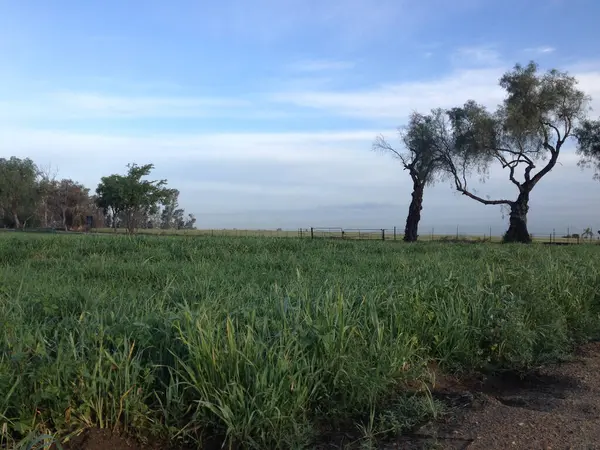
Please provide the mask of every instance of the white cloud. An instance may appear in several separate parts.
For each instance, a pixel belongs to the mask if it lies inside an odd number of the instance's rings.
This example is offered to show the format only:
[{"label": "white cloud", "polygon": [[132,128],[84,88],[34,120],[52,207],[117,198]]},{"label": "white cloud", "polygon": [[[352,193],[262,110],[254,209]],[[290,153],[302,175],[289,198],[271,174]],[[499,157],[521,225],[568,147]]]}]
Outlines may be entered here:
[{"label": "white cloud", "polygon": [[100,116],[117,117],[188,117],[198,114],[203,115],[208,110],[220,108],[243,107],[249,105],[245,102],[229,99],[203,98],[175,97],[130,97],[108,96],[91,93],[78,93],[64,92],[54,95],[57,103],[62,104],[68,109]]},{"label": "white cloud", "polygon": [[[243,208],[255,208],[266,207],[278,209],[306,207],[342,201],[355,201],[366,202],[392,186],[394,191],[408,180],[397,175],[402,171],[394,160],[374,154],[370,149],[372,141],[380,130],[309,133],[237,133],[194,135],[157,135],[144,137],[27,130],[0,130],[0,142],[16,156],[30,157],[43,166],[50,164],[59,170],[59,177],[74,177],[89,186],[95,186],[101,177],[111,173],[123,173],[128,162],[146,163],[151,162],[156,165],[155,177],[165,178],[182,192],[182,199],[191,210],[234,211]],[[207,175],[216,168],[220,172],[216,179]]]},{"label": "white cloud", "polygon": [[163,134],[136,136],[32,130],[26,129],[0,129],[0,143],[17,155],[25,156],[29,155],[37,159],[60,158],[80,158],[88,160],[92,158],[122,162],[140,159],[156,161],[187,161],[191,162],[214,161],[234,161],[240,163],[256,161],[292,164],[297,163],[333,163],[355,158],[357,152],[368,152],[371,142],[380,130],[373,130],[338,132],[296,133],[231,133],[187,135],[183,134]]},{"label": "white cloud", "polygon": [[539,47],[532,47],[524,49],[524,51],[528,53],[545,54],[549,54],[554,52],[557,50],[553,47],[549,46],[541,46]]},{"label": "white cloud", "polygon": [[414,110],[426,111],[436,107],[448,107],[461,104],[468,99],[473,98],[482,103],[492,106],[501,101],[503,93],[496,83],[502,73],[502,69],[483,69],[460,70],[441,78],[425,81],[416,81],[388,84],[360,91],[309,91],[281,92],[271,96],[274,101],[293,104],[299,106],[325,110],[333,114],[370,119],[394,119],[401,122]]},{"label": "white cloud", "polygon": [[[469,99],[473,99],[491,108],[495,107],[504,98],[504,92],[498,85],[499,78],[510,67],[497,65],[493,67],[456,70],[448,75],[436,79],[385,84],[369,89],[349,91],[333,90],[302,90],[276,93],[272,95],[273,101],[326,111],[332,114],[375,120],[393,119],[400,124],[415,110],[423,112],[438,107],[449,107],[462,104]],[[597,112],[600,108],[600,69],[598,65],[587,64],[584,68],[577,66],[565,68],[579,80],[579,87],[594,98],[592,105]]]},{"label": "white cloud", "polygon": [[499,52],[491,46],[475,46],[471,47],[463,47],[454,52],[451,56],[451,60],[456,66],[464,68],[464,67],[477,66],[497,66],[501,64],[501,58]]},{"label": "white cloud", "polygon": [[155,117],[168,118],[220,116],[222,114],[249,107],[251,103],[243,100],[224,98],[165,97],[127,96],[108,95],[89,92],[74,92],[64,91],[40,96],[34,101],[8,101],[0,102],[0,110],[9,118],[84,118],[148,118]]}]

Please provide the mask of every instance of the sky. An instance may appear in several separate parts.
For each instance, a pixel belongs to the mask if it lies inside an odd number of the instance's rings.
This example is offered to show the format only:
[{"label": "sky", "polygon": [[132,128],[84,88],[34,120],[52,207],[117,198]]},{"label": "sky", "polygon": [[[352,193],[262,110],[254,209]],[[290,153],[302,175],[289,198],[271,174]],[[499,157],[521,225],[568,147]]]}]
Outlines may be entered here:
[{"label": "sky", "polygon": [[[419,0],[233,0],[211,1],[105,0],[97,3],[74,0],[0,0],[0,156],[29,157],[61,178],[73,178],[94,189],[102,176],[125,172],[127,163],[154,163],[154,178],[165,178],[181,192],[180,205],[196,215],[199,228],[287,228],[327,227],[404,228],[412,182],[397,160],[370,150],[376,136],[382,134],[401,149],[396,132],[412,111],[427,112],[432,108],[457,106],[471,98],[493,109],[503,98],[497,80],[516,63],[538,62],[542,69],[568,70],[594,99],[592,117],[600,115],[600,55],[597,45],[598,0]],[[600,184],[578,166],[572,143],[565,151],[560,164],[537,185],[531,196],[529,227],[533,234],[564,233],[589,227],[600,231]],[[450,233],[502,233],[508,219],[499,207],[482,205],[454,192],[448,182],[440,182],[425,192],[421,232]],[[516,198],[515,189],[501,169],[494,167],[485,183],[472,182],[479,195]]]}]

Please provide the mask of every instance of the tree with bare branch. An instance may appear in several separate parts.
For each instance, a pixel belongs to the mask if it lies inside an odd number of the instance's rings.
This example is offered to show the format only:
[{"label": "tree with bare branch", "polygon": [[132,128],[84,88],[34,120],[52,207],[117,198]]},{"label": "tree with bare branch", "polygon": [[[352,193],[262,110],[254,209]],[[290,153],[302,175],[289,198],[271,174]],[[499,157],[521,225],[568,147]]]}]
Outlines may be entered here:
[{"label": "tree with bare branch", "polygon": [[[502,205],[510,208],[509,227],[504,237],[505,242],[532,242],[527,228],[530,194],[534,188],[556,165],[565,142],[575,134],[576,126],[586,119],[589,99],[577,86],[577,79],[555,69],[540,75],[536,63],[532,62],[525,66],[517,65],[501,77],[500,84],[507,94],[503,102],[494,113],[470,100],[463,106],[450,110],[449,115],[455,147],[447,166],[453,176],[457,191],[470,198],[485,205]],[[469,174],[475,166],[485,174],[492,163],[496,163],[506,170],[510,181],[517,189],[517,199],[487,199],[475,194],[467,184]]]},{"label": "tree with bare branch", "polygon": [[405,227],[404,242],[417,242],[418,232],[418,226],[420,221],[425,187],[434,183],[440,174],[446,173],[442,170],[445,159],[442,153],[443,147],[438,131],[444,120],[444,112],[440,109],[431,111],[428,116],[416,112],[411,115],[408,125],[399,128],[400,140],[403,146],[403,150],[398,150],[388,143],[383,136],[378,136],[373,145],[373,150],[388,154],[399,160],[404,169],[409,173],[413,184],[410,203]]}]

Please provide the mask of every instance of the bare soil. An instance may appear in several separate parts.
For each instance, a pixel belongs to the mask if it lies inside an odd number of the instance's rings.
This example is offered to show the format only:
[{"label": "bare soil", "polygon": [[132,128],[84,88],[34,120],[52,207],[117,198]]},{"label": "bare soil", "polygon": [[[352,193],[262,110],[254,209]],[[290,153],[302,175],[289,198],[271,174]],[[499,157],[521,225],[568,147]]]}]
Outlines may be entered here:
[{"label": "bare soil", "polygon": [[466,381],[444,379],[433,393],[451,404],[450,413],[445,421],[425,425],[415,433],[385,448],[394,449],[459,449],[482,450],[519,449],[572,449],[583,450],[600,449],[600,343],[588,343],[580,348],[570,362],[544,368],[522,377],[511,374]]},{"label": "bare soil", "polygon": [[[555,450],[564,449],[583,450],[600,449],[600,343],[590,343],[580,348],[571,361],[538,370],[526,376],[507,374],[495,376],[481,376],[461,380],[448,377],[438,378],[432,394],[450,406],[448,412],[442,420],[422,426],[419,430],[396,441],[379,447],[386,450],[399,449],[415,450],[438,449],[456,450],[460,449],[479,450],[532,449]],[[64,450],[151,450],[166,449],[160,443],[143,445],[101,430],[90,430],[68,445]],[[334,448],[344,448],[339,443]]]}]

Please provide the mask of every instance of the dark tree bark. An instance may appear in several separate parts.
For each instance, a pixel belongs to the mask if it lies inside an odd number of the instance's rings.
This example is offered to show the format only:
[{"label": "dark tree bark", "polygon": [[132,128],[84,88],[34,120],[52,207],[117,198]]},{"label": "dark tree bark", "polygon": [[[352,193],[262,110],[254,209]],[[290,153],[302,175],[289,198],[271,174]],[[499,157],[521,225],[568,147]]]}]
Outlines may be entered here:
[{"label": "dark tree bark", "polygon": [[421,218],[421,214],[423,199],[424,187],[424,183],[413,177],[413,188],[412,197],[406,222],[404,237],[404,242],[416,242],[418,237],[418,226]]},{"label": "dark tree bark", "polygon": [[527,227],[527,215],[529,208],[529,204],[528,206],[530,190],[523,189],[516,200],[509,205],[511,209],[509,219],[509,227],[504,236],[504,242],[531,243],[532,240]]}]

